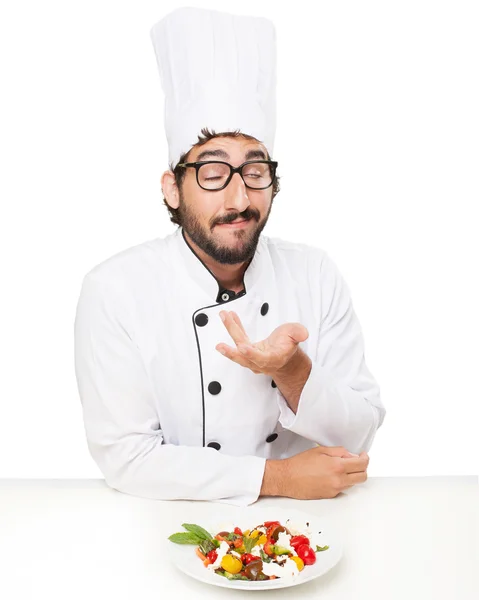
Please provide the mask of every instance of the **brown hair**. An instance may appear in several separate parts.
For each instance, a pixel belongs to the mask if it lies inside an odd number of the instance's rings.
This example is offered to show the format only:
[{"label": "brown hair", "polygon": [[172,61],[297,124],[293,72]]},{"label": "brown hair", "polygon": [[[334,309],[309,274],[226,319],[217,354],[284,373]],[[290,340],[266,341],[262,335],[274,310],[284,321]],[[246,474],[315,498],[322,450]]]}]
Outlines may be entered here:
[{"label": "brown hair", "polygon": [[[208,128],[203,128],[198,136],[198,141],[193,147],[203,146],[208,141],[217,137],[243,137],[249,140],[258,141],[256,138],[247,134],[240,132],[240,130],[217,133],[213,130],[210,131]],[[181,192],[181,187],[186,173],[186,169],[182,167],[177,167],[173,168],[173,163],[168,166],[174,174],[177,187]],[[168,204],[165,198],[162,199],[169,213],[171,222],[178,225],[182,225],[181,221],[181,217],[178,209],[171,208]],[[276,175],[272,185],[273,189],[272,200],[280,190],[279,176]],[[191,151],[191,149],[186,153],[182,154],[179,159],[178,163],[188,162],[188,156]],[[268,160],[272,160],[267,150],[266,151]]]}]

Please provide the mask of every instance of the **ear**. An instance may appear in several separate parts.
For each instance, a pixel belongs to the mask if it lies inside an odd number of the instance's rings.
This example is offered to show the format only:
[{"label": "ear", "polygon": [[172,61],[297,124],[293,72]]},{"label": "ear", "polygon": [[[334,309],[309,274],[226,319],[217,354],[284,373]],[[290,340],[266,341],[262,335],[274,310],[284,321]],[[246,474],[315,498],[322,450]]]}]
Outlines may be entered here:
[{"label": "ear", "polygon": [[167,203],[171,208],[176,209],[179,207],[179,191],[176,182],[174,174],[172,171],[169,170],[164,172],[161,178],[161,186],[163,194]]}]

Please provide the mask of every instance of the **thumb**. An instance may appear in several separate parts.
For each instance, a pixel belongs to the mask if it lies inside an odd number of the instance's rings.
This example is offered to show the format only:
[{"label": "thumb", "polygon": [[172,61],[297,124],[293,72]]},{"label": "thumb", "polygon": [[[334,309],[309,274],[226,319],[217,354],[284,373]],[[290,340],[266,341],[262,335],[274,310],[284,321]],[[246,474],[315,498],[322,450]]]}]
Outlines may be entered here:
[{"label": "thumb", "polygon": [[298,323],[291,323],[289,332],[288,333],[290,337],[295,343],[299,343],[305,341],[309,337],[309,333],[307,329],[302,324]]}]

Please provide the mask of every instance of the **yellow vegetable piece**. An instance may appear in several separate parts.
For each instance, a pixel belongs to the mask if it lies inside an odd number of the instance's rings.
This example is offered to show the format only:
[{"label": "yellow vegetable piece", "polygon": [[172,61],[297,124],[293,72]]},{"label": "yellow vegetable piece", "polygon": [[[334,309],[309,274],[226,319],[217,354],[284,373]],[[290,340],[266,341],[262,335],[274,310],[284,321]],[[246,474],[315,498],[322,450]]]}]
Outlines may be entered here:
[{"label": "yellow vegetable piece", "polygon": [[250,536],[251,538],[255,538],[259,536],[260,534],[261,533],[257,530],[253,530],[255,531],[251,532]]},{"label": "yellow vegetable piece", "polygon": [[243,534],[245,536],[249,536],[250,532],[249,528],[248,530],[244,531]]},{"label": "yellow vegetable piece", "polygon": [[304,563],[302,559],[298,556],[292,556],[291,559],[292,560],[296,563],[297,566],[299,571],[301,571],[304,567]]},{"label": "yellow vegetable piece", "polygon": [[267,541],[267,539],[266,535],[261,535],[258,541],[258,544],[264,545]]},{"label": "yellow vegetable piece", "polygon": [[241,561],[237,558],[228,554],[222,557],[221,563],[221,567],[227,572],[232,574],[236,574],[240,572],[243,566]]}]

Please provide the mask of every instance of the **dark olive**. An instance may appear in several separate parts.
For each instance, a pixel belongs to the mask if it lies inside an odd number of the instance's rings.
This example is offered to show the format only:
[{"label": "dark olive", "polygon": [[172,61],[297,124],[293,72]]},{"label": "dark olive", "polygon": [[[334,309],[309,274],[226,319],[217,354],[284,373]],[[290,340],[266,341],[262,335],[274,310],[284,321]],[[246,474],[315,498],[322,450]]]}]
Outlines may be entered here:
[{"label": "dark olive", "polygon": [[262,570],[262,560],[254,560],[247,565],[244,570],[244,574],[248,579],[253,580],[258,580],[259,574],[263,575]]}]

